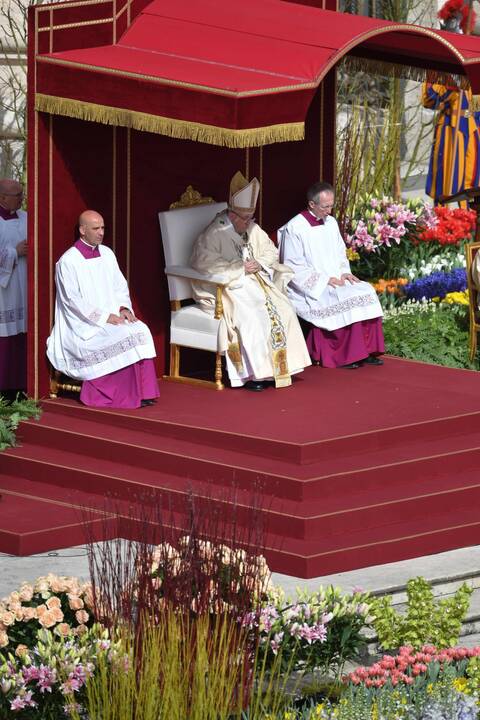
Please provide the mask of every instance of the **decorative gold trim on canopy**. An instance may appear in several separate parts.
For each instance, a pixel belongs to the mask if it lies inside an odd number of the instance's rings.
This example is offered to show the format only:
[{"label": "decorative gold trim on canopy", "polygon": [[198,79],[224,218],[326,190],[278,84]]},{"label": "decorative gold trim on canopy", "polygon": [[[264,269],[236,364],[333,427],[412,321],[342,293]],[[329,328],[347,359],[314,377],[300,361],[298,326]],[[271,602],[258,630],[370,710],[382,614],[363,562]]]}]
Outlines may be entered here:
[{"label": "decorative gold trim on canopy", "polygon": [[464,89],[470,88],[470,81],[467,76],[457,73],[454,74],[426,68],[422,68],[385,61],[381,61],[349,55],[346,55],[338,64],[339,68],[343,67],[350,72],[362,71],[374,75],[381,75],[423,82],[423,81],[442,84],[451,87],[456,87]]},{"label": "decorative gold trim on canopy", "polygon": [[232,129],[183,120],[154,115],[132,110],[96,104],[68,98],[58,97],[37,93],[35,97],[35,107],[37,111],[111,125],[125,127],[147,132],[165,135],[179,139],[186,139],[214,145],[239,148],[291,141],[299,141],[304,139],[304,122],[288,123],[255,128],[239,129]]}]

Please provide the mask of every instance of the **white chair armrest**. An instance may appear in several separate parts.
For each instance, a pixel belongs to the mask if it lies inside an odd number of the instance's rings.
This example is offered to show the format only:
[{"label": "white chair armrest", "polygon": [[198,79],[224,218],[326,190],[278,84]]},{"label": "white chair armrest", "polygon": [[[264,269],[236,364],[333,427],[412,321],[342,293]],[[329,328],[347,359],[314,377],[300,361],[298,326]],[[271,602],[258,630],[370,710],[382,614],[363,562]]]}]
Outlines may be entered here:
[{"label": "white chair armrest", "polygon": [[167,266],[164,272],[168,275],[183,277],[193,280],[197,280],[218,285],[228,285],[228,277],[218,274],[214,274],[206,275],[198,272],[192,268],[186,266],[177,265],[173,266]]}]

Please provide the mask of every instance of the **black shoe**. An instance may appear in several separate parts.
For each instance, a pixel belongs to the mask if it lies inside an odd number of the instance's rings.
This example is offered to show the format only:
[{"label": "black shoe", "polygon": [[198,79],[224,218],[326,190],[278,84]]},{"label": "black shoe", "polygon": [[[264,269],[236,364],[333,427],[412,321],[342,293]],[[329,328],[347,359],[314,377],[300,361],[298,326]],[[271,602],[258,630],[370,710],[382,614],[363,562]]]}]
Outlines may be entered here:
[{"label": "black shoe", "polygon": [[358,369],[360,366],[360,364],[356,362],[354,362],[352,363],[340,366],[339,365],[340,369]]},{"label": "black shoe", "polygon": [[247,381],[244,385],[243,387],[248,390],[252,391],[257,392],[263,391],[265,389],[265,385],[263,382],[259,381]]},{"label": "black shoe", "polygon": [[151,406],[154,405],[155,401],[152,399],[142,399],[141,402],[141,407]]},{"label": "black shoe", "polygon": [[362,363],[364,364],[377,366],[381,366],[385,363],[384,362],[380,357],[374,355],[370,355],[370,356],[363,360]]}]

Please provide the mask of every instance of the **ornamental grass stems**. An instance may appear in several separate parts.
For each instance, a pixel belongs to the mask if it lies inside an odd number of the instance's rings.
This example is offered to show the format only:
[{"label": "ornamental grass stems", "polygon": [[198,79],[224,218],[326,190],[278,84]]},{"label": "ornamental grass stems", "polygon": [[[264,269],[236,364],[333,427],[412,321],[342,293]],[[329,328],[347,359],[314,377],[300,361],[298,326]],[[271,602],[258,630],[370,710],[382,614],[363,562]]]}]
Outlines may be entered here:
[{"label": "ornamental grass stems", "polygon": [[260,678],[254,682],[259,635],[258,627],[244,626],[242,619],[249,613],[258,613],[260,601],[266,597],[269,581],[269,572],[261,552],[265,531],[258,495],[245,502],[245,492],[232,490],[230,497],[208,496],[203,488],[202,496],[191,490],[183,500],[183,512],[155,490],[127,501],[108,497],[105,502],[103,543],[92,535],[89,511],[85,511],[85,528],[90,537],[87,545],[96,616],[109,629],[112,636],[120,635],[129,661],[128,669],[113,679],[106,669],[88,680],[89,718],[115,719],[132,718],[215,719],[237,715],[255,698],[255,707],[270,705],[280,693],[274,690],[272,669],[260,668]]},{"label": "ornamental grass stems", "polygon": [[109,624],[119,619],[130,624],[145,610],[151,612],[160,599],[176,607],[201,612],[208,607],[219,609],[224,602],[231,606],[231,613],[238,616],[253,608],[255,594],[263,594],[268,584],[264,559],[260,553],[264,543],[265,529],[258,496],[252,493],[249,504],[240,505],[233,489],[230,497],[199,495],[192,490],[182,500],[184,506],[181,514],[160,491],[145,492],[128,502],[111,497],[106,498],[102,531],[94,535],[92,531],[91,511],[85,510],[84,514],[90,575],[95,596],[98,600],[98,618]]},{"label": "ornamental grass stems", "polygon": [[[243,699],[237,688],[242,687],[244,668],[243,657],[248,647],[247,632],[239,633],[238,625],[226,614],[216,616],[214,623],[207,613],[194,617],[181,613],[172,607],[166,607],[161,621],[144,618],[143,626],[144,630],[136,645],[132,643],[132,636],[127,632],[122,632],[121,651],[115,668],[104,657],[93,677],[87,683],[86,715],[91,720],[224,720],[241,716]],[[81,720],[81,715],[74,709],[70,716],[75,720]]]}]

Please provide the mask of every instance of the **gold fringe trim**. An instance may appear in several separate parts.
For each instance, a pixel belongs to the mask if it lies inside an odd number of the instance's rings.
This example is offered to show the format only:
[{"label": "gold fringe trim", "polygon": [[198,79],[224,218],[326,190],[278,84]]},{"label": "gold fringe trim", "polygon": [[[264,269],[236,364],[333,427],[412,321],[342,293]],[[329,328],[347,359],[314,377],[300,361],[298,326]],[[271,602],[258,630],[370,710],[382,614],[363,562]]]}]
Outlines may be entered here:
[{"label": "gold fringe trim", "polygon": [[385,61],[379,61],[350,55],[343,58],[339,66],[348,72],[362,71],[374,75],[380,75],[391,77],[442,84],[451,87],[458,87],[464,89],[470,89],[470,81],[464,74],[453,74],[431,69],[414,67]]},{"label": "gold fringe trim", "polygon": [[35,99],[35,107],[37,111],[116,126],[120,126],[181,139],[186,139],[209,144],[234,148],[241,148],[264,145],[281,142],[299,141],[304,139],[304,122],[273,125],[262,127],[236,130],[188,121],[153,115],[136,111],[91,103],[68,98],[58,97],[37,93]]}]

